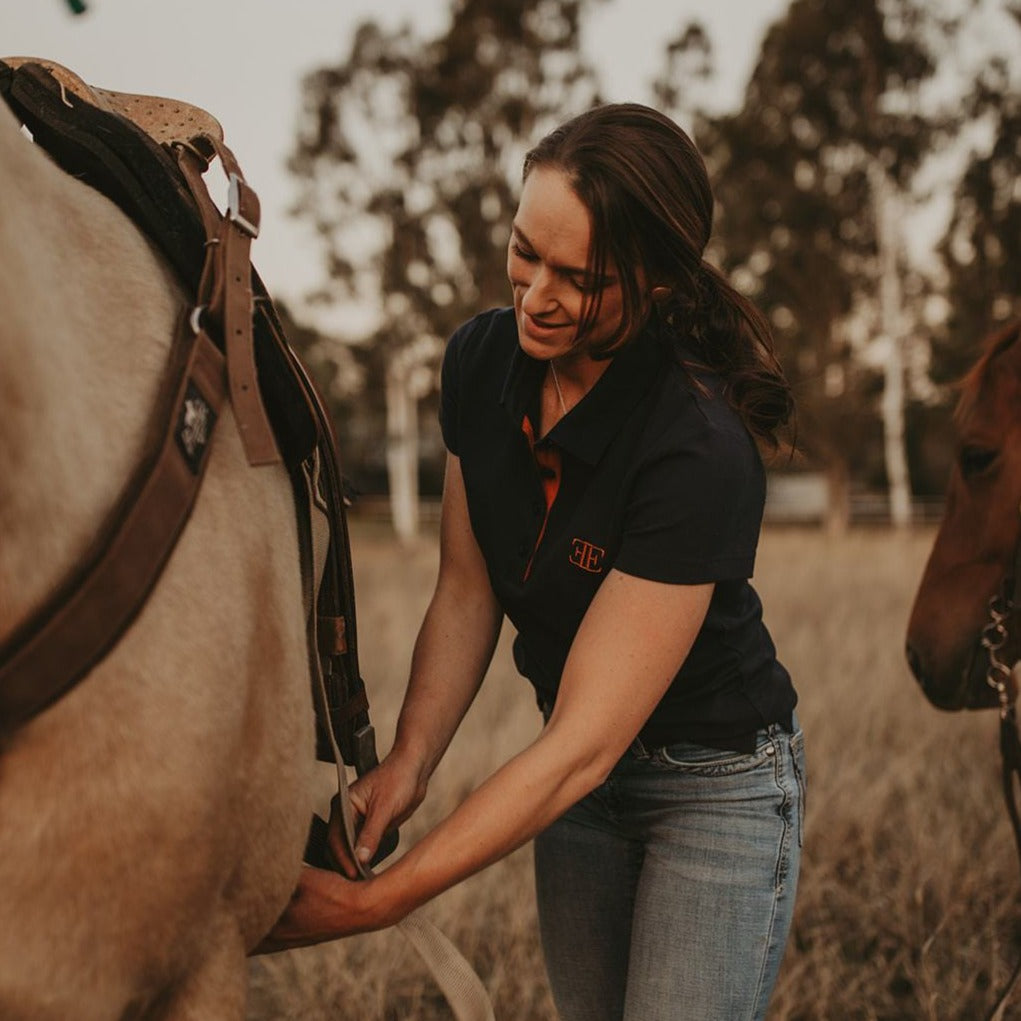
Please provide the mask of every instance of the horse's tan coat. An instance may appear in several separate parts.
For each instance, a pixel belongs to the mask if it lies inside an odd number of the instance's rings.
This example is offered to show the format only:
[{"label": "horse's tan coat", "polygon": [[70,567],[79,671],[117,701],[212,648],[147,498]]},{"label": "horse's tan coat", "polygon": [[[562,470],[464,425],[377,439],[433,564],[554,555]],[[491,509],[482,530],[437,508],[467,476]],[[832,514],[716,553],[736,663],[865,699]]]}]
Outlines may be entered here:
[{"label": "horse's tan coat", "polygon": [[[245,954],[268,931],[294,887],[311,806],[312,724],[292,502],[284,469],[247,467],[232,417],[226,410],[218,424],[209,468],[197,506],[154,594],[123,639],[74,691],[15,734],[0,756],[0,1017],[87,1021],[116,1018],[229,1019],[243,1016]],[[63,174],[23,137],[7,109],[0,103],[0,568],[0,639],[39,605],[89,543],[141,451],[145,423],[184,299],[146,240],[109,201]]]}]

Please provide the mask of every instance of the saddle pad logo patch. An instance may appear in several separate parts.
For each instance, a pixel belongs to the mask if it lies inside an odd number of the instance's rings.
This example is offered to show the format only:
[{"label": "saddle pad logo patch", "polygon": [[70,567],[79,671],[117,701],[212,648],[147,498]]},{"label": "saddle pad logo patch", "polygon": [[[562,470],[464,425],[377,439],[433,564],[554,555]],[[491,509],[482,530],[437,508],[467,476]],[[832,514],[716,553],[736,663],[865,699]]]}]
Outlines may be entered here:
[{"label": "saddle pad logo patch", "polygon": [[603,562],[606,553],[605,549],[601,548],[586,540],[575,538],[572,542],[572,547],[569,562],[587,572],[599,574],[603,572]]},{"label": "saddle pad logo patch", "polygon": [[177,444],[186,462],[193,473],[198,474],[204,454],[209,442],[216,419],[216,414],[192,381],[189,380],[179,415],[175,433]]}]

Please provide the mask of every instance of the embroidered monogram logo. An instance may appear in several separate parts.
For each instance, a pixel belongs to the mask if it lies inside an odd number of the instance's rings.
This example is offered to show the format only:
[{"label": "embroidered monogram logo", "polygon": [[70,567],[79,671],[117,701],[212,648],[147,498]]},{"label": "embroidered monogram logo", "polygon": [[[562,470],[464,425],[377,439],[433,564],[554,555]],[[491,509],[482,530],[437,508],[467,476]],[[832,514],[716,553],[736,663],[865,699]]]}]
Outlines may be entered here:
[{"label": "embroidered monogram logo", "polygon": [[569,557],[570,563],[590,573],[602,573],[603,569],[602,563],[605,556],[605,550],[585,540],[575,538],[572,542],[572,551]]}]

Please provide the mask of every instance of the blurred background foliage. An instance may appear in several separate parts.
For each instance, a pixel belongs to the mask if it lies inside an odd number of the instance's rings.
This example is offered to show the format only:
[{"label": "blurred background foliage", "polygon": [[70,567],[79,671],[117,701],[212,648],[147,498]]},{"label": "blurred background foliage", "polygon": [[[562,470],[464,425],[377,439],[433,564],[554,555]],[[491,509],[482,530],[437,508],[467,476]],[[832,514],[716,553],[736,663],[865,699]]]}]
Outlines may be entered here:
[{"label": "blurred background foliage", "polygon": [[[1021,51],[1021,0],[794,0],[766,34],[740,107],[721,115],[699,103],[715,73],[714,42],[702,24],[688,24],[649,57],[650,95],[633,97],[664,109],[693,134],[708,163],[719,205],[709,255],[768,315],[799,405],[798,455],[775,469],[815,474],[826,483],[828,522],[838,530],[851,519],[854,494],[883,494],[888,515],[901,525],[942,492],[952,461],[953,382],[973,360],[990,330],[1021,312],[1021,96],[1010,55]],[[315,225],[329,280],[309,301],[369,310],[370,327],[351,335],[324,335],[292,321],[291,338],[313,367],[337,417],[346,470],[358,490],[411,500],[438,494],[444,454],[435,418],[439,364],[445,340],[456,325],[481,309],[508,303],[505,251],[525,151],[553,125],[601,100],[598,68],[583,59],[579,43],[585,17],[604,0],[454,0],[446,32],[430,39],[364,22],[340,62],[307,75],[291,164],[299,189],[294,213]],[[399,534],[415,531],[414,507],[394,513]]]}]

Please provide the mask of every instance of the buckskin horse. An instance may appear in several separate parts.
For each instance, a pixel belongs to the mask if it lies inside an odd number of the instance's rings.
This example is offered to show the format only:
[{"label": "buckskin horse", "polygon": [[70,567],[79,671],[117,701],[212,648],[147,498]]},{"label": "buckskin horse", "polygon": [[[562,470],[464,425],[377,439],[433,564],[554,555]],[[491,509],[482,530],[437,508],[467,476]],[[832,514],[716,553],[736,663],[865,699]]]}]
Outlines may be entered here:
[{"label": "buckskin horse", "polygon": [[[190,516],[149,594],[119,638],[90,663],[81,682],[23,715],[7,689],[0,692],[0,1017],[14,1019],[239,1019],[244,1015],[246,956],[268,931],[295,888],[309,826],[315,746],[308,645],[292,480],[280,462],[250,468],[231,403],[223,402],[204,459],[204,480]],[[175,351],[172,343],[194,302],[160,251],[114,202],[61,169],[22,134],[17,118],[0,102],[0,648],[0,673],[11,664],[12,641],[25,633],[55,593],[74,593],[123,488],[151,447],[152,414]],[[210,408],[190,395],[178,439],[192,455],[206,436]],[[60,664],[64,649],[42,641],[40,655]],[[72,110],[81,101],[61,83],[58,100]],[[27,85],[43,88],[42,69]]]},{"label": "buckskin horse", "polygon": [[[177,101],[94,90],[65,67],[36,59],[0,59],[0,317],[0,834],[0,1018],[64,1021],[238,1021],[245,1013],[246,955],[261,944],[295,888],[303,860],[330,868],[321,819],[312,829],[311,776],[316,755],[337,765],[339,815],[350,853],[354,834],[344,766],[363,772],[377,762],[358,661],[349,546],[335,442],[322,402],[283,335],[271,301],[248,259],[251,240],[258,234],[259,204],[210,114]],[[492,1021],[492,1008],[482,983],[444,935],[414,914],[400,927],[431,971],[459,1021]],[[211,200],[202,176],[217,159],[230,180],[225,210]],[[39,145],[22,137],[21,120]]]}]

